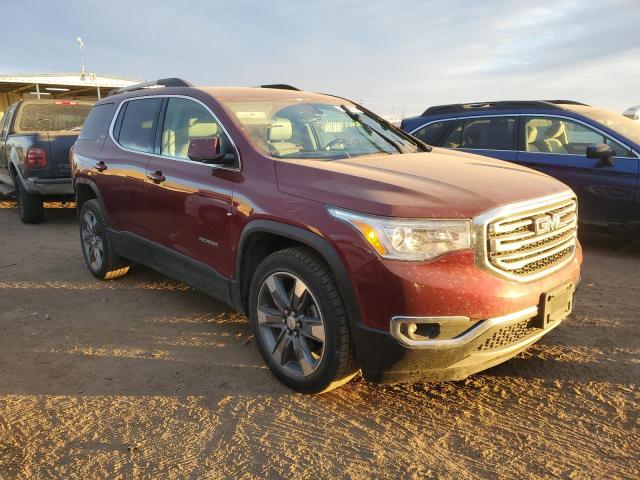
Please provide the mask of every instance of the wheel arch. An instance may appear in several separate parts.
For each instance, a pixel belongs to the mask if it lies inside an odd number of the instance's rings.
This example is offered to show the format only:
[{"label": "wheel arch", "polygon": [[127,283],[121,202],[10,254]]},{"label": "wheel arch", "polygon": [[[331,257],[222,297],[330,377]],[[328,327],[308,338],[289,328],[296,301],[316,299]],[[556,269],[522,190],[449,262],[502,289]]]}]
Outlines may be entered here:
[{"label": "wheel arch", "polygon": [[77,211],[79,215],[83,205],[87,201],[93,199],[97,199],[108,223],[108,214],[101,194],[96,184],[91,180],[83,177],[75,178],[74,185]]},{"label": "wheel arch", "polygon": [[231,283],[231,299],[235,308],[247,314],[248,297],[251,275],[243,272],[253,272],[259,263],[270,254],[276,251],[298,245],[311,249],[325,263],[332,273],[341,296],[352,328],[359,324],[361,319],[354,289],[344,262],[334,247],[326,239],[315,233],[303,228],[271,220],[254,220],[245,226],[241,234],[237,251],[235,276]]}]

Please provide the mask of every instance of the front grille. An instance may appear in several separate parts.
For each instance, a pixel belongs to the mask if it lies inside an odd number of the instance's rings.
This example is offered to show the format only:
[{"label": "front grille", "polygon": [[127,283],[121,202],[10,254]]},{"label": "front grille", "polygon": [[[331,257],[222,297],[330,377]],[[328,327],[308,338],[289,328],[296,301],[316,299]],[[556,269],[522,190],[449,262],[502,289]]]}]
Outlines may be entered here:
[{"label": "front grille", "polygon": [[483,351],[501,348],[517,342],[533,333],[538,329],[530,326],[531,319],[527,319],[522,321],[506,326],[495,332],[476,348],[479,351]]},{"label": "front grille", "polygon": [[546,271],[552,269],[573,257],[576,248],[577,228],[577,204],[575,198],[569,198],[504,216],[490,222],[487,226],[487,262],[495,270],[510,278],[525,279],[544,275]]}]

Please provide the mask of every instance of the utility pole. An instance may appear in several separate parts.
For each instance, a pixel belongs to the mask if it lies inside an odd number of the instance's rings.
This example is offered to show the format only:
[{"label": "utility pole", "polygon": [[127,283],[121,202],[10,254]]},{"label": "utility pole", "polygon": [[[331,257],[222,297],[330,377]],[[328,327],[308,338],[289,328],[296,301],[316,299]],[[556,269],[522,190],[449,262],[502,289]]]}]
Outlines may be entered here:
[{"label": "utility pole", "polygon": [[84,44],[82,38],[78,36],[76,40],[79,45],[80,49],[81,65],[81,78],[83,79],[85,78],[85,74],[84,53]]}]

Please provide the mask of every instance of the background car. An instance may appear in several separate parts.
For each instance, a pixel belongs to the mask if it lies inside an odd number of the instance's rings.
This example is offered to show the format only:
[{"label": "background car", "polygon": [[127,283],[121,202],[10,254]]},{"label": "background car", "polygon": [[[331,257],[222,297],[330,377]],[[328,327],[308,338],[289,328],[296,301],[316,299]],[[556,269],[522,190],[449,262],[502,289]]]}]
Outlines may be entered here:
[{"label": "background car", "polygon": [[640,201],[638,189],[640,174],[640,123],[618,114],[569,100],[547,101],[508,101],[445,105],[429,107],[421,116],[404,119],[400,127],[430,145],[462,150],[514,162],[546,173],[562,181],[575,191],[579,199],[579,218],[582,223],[604,227],[634,239],[640,229]]}]

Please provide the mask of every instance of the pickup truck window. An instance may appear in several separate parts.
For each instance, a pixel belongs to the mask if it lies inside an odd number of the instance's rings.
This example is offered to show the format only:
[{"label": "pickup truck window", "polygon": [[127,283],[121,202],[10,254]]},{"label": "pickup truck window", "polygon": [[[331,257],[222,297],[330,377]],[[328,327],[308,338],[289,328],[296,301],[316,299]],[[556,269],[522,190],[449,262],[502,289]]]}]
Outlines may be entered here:
[{"label": "pickup truck window", "polygon": [[77,140],[97,140],[101,135],[106,133],[115,108],[114,103],[107,103],[94,106],[86,119],[79,136]]},{"label": "pickup truck window", "polygon": [[20,133],[31,132],[43,132],[76,130],[80,130],[91,108],[90,104],[80,104],[68,101],[53,102],[49,103],[24,103],[19,111],[15,127],[16,132]]},{"label": "pickup truck window", "polygon": [[147,153],[153,153],[155,140],[155,135],[160,108],[163,100],[162,98],[150,98],[148,99],[138,99],[128,101],[124,106],[126,109],[122,117],[118,140],[119,144],[126,148],[136,151]]}]

